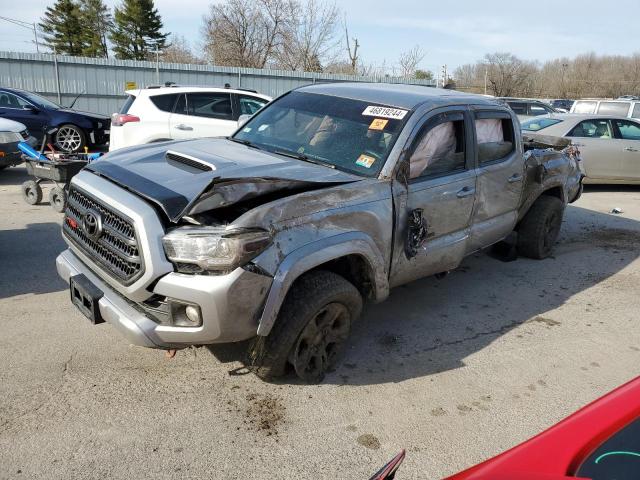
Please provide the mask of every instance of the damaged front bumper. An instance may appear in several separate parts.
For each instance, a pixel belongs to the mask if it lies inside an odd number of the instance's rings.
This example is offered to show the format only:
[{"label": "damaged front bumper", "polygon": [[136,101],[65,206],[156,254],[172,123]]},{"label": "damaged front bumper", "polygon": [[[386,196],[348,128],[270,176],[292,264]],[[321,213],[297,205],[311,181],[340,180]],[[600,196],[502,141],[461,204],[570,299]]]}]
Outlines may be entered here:
[{"label": "damaged front bumper", "polygon": [[155,348],[179,348],[184,346],[234,342],[248,339],[256,335],[258,321],[272,278],[239,268],[226,275],[210,276],[169,273],[160,278],[153,287],[153,293],[160,296],[199,306],[202,317],[202,325],[197,327],[181,327],[164,324],[144,309],[143,304],[129,301],[95,274],[69,249],[57,256],[56,263],[59,274],[68,284],[72,276],[83,275],[103,293],[97,307],[101,318],[112,325],[132,343],[136,345]]}]

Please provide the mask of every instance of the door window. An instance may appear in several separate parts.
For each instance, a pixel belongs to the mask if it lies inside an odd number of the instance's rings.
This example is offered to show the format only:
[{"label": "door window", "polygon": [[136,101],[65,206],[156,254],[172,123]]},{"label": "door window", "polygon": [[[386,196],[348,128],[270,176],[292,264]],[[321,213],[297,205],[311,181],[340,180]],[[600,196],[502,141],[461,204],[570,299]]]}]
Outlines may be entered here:
[{"label": "door window", "polygon": [[463,171],[466,167],[465,150],[465,137],[464,120],[461,115],[459,120],[446,121],[446,114],[442,114],[427,124],[424,132],[419,136],[409,160],[410,170],[410,179],[421,177],[435,177]]},{"label": "door window", "polygon": [[477,118],[475,121],[476,132],[478,145],[478,160],[480,165],[484,165],[494,163],[498,163],[506,159],[515,150],[515,141],[514,137],[513,124],[511,118]]},{"label": "door window", "polygon": [[526,103],[514,102],[508,102],[509,107],[513,110],[516,115],[527,115],[527,105]]},{"label": "door window", "polygon": [[570,137],[595,138],[609,139],[613,138],[613,134],[611,126],[608,120],[587,120],[579,123],[568,135]]},{"label": "door window", "polygon": [[29,103],[17,96],[7,92],[0,92],[0,108],[6,108],[21,109],[24,107],[29,105]]},{"label": "door window", "polygon": [[529,115],[534,116],[546,115],[546,114],[550,113],[544,106],[537,104],[530,104],[529,107]]},{"label": "door window", "polygon": [[627,117],[630,107],[630,103],[626,102],[601,102],[597,113],[601,115],[613,115]]},{"label": "door window", "polygon": [[635,105],[631,116],[634,118],[640,119],[640,103],[636,103]]},{"label": "door window", "polygon": [[240,115],[252,115],[255,113],[267,103],[267,101],[256,97],[244,96],[239,96]]},{"label": "door window", "polygon": [[166,112],[172,112],[175,103],[178,96],[178,94],[165,94],[163,95],[155,95],[150,97],[150,99],[155,106],[160,110]]},{"label": "door window", "polygon": [[591,114],[595,113],[595,110],[597,105],[597,101],[577,101],[574,105],[572,113]]},{"label": "door window", "polygon": [[184,115],[188,115],[186,96],[185,94],[180,94],[180,95],[177,100],[174,108],[174,112],[175,114]]},{"label": "door window", "polygon": [[640,126],[636,123],[630,121],[620,120],[614,120],[614,122],[618,128],[620,132],[621,138],[627,140],[640,140]]},{"label": "door window", "polygon": [[188,115],[211,118],[226,120],[232,120],[233,118],[230,93],[215,93],[204,92],[200,93],[187,93],[187,107]]}]

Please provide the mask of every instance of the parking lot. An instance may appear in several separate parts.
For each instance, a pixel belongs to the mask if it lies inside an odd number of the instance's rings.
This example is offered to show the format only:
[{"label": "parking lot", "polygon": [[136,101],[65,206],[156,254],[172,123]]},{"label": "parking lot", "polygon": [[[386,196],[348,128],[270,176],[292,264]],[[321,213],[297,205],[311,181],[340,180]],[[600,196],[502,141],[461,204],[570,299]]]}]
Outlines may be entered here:
[{"label": "parking lot", "polygon": [[[459,269],[443,279],[428,278],[394,290],[385,304],[369,305],[352,333],[351,345],[341,366],[318,386],[303,385],[291,377],[269,384],[246,372],[242,363],[242,345],[187,349],[168,360],[163,352],[130,346],[109,325],[91,326],[70,303],[65,285],[56,275],[54,258],[65,246],[59,232],[61,217],[47,205],[29,206],[20,197],[20,184],[28,178],[23,167],[0,171],[0,436],[0,478],[367,478],[403,447],[408,454],[398,479],[443,477],[490,457],[545,429],[588,402],[640,374],[640,332],[638,325],[640,266],[640,187],[590,186],[578,202],[569,206],[554,257],[543,261],[522,259],[504,263],[483,253],[467,259]],[[610,214],[613,207],[622,208],[622,215]]]}]

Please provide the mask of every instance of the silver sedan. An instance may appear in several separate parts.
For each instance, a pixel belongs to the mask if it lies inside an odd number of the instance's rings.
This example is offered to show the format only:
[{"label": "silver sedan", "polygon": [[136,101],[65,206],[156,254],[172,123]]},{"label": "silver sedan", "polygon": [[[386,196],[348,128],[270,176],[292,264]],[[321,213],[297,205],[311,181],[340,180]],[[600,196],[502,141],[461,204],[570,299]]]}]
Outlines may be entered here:
[{"label": "silver sedan", "polygon": [[640,184],[640,121],[627,118],[596,115],[564,114],[552,114],[535,118],[522,122],[523,133],[532,132],[546,135],[570,138],[580,151],[586,176],[583,183],[592,183],[613,184],[617,183]]}]

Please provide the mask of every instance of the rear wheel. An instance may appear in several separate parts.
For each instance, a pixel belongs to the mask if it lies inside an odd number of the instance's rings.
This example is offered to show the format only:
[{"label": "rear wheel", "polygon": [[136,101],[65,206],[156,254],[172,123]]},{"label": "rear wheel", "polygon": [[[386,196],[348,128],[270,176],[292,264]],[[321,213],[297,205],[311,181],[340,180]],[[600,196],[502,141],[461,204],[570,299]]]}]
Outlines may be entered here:
[{"label": "rear wheel", "polygon": [[551,196],[543,195],[535,202],[522,220],[518,232],[517,250],[519,254],[530,258],[539,259],[544,259],[550,255],[559,235],[564,211],[564,203],[559,198]]},{"label": "rear wheel", "polygon": [[22,192],[23,198],[27,203],[31,205],[35,205],[41,202],[43,193],[41,188],[39,184],[33,180],[29,180],[22,184]]},{"label": "rear wheel", "polygon": [[65,152],[74,153],[81,152],[86,144],[86,137],[84,132],[80,127],[70,124],[63,125],[56,131],[54,141],[56,148]]},{"label": "rear wheel", "polygon": [[49,200],[50,204],[54,210],[60,213],[64,212],[66,207],[66,193],[63,188],[56,186],[50,190],[49,195]]},{"label": "rear wheel", "polygon": [[308,383],[319,383],[324,377],[325,373],[335,366],[344,348],[349,335],[352,323],[359,317],[362,307],[362,298],[356,287],[339,275],[326,271],[315,271],[304,275],[293,285],[284,302],[274,328],[267,337],[259,337],[254,344],[250,353],[256,374],[262,378],[270,378],[283,375],[290,364],[298,377]]}]

